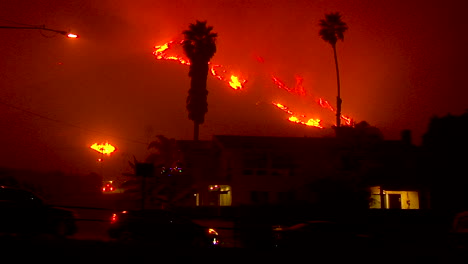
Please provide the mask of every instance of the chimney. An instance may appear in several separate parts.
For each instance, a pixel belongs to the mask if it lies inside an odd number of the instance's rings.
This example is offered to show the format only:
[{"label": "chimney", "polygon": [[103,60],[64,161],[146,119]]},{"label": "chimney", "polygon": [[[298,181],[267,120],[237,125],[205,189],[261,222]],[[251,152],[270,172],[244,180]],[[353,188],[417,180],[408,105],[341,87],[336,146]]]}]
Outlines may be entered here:
[{"label": "chimney", "polygon": [[412,145],[412,139],[411,130],[407,129],[401,131],[401,140],[404,144],[408,146]]}]

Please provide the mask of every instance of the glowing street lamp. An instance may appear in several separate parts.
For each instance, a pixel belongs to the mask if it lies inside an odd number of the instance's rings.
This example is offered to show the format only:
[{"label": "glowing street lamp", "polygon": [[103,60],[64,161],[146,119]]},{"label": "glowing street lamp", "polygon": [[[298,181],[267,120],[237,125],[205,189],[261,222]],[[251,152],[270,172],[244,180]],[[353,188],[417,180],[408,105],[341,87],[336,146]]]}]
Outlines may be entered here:
[{"label": "glowing street lamp", "polygon": [[68,33],[67,36],[69,38],[78,38],[79,36],[75,34],[71,33]]},{"label": "glowing street lamp", "polygon": [[0,26],[0,29],[21,29],[40,30],[44,30],[54,32],[59,34],[64,35],[69,38],[78,38],[80,37],[76,34],[65,31],[46,28],[45,25],[41,25],[43,26]]},{"label": "glowing street lamp", "polygon": [[94,144],[90,146],[90,148],[100,153],[101,153],[101,158],[98,159],[101,165],[100,164],[101,170],[101,176],[104,180],[103,165],[103,156],[105,155],[110,156],[116,150],[115,146],[112,145],[107,142],[103,144],[94,143]]}]

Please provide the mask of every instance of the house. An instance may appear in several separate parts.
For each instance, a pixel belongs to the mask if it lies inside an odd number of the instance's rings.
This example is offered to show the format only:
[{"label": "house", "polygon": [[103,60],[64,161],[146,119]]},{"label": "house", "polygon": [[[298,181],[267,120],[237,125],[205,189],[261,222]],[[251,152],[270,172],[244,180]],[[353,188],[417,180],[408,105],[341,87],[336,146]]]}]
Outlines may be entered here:
[{"label": "house", "polygon": [[[344,180],[353,184],[358,180],[369,188],[371,199],[369,208],[389,208],[412,209],[425,208],[429,206],[424,187],[417,166],[418,149],[408,141],[408,135],[404,134],[403,140],[383,141],[366,148],[359,148],[334,137],[270,137],[223,135],[215,135],[211,141],[197,141],[181,140],[177,142],[183,161],[185,171],[192,177],[193,183],[191,191],[193,196],[190,204],[200,206],[280,205],[311,204],[321,201],[321,191],[313,188],[316,183],[327,179]],[[338,204],[340,200],[349,200],[332,186],[325,198]]]}]

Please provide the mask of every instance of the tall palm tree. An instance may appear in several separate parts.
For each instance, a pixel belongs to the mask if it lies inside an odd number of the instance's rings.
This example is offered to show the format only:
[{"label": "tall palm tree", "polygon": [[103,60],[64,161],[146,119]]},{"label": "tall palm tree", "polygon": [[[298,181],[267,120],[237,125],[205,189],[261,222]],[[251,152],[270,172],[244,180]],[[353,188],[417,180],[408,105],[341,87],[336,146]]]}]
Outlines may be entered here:
[{"label": "tall palm tree", "polygon": [[333,48],[337,79],[337,102],[336,125],[338,129],[340,127],[341,119],[341,106],[342,102],[340,94],[340,83],[336,45],[338,40],[344,41],[344,33],[348,28],[345,22],[341,21],[341,15],[338,11],[334,13],[329,13],[325,15],[325,19],[321,19],[319,23],[321,28],[319,31],[319,35],[322,39],[330,44]]},{"label": "tall palm tree", "polygon": [[191,79],[190,86],[186,103],[186,107],[189,113],[188,118],[194,122],[194,140],[197,141],[199,136],[199,125],[204,123],[204,117],[208,110],[207,98],[208,92],[206,88],[208,73],[209,69],[208,65],[210,60],[214,55],[216,51],[216,41],[217,33],[212,32],[213,27],[206,25],[206,21],[199,21],[197,20],[195,24],[191,23],[188,30],[183,31],[184,39],[182,43],[183,49],[190,62],[189,76]]}]

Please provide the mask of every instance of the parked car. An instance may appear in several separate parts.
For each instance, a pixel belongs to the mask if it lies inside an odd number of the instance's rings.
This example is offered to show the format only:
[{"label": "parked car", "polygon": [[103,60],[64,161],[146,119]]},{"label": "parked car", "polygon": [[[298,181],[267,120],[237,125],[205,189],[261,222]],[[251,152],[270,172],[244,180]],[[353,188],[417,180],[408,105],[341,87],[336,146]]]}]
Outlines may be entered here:
[{"label": "parked car", "polygon": [[273,226],[273,243],[275,248],[290,249],[302,249],[306,248],[311,249],[329,249],[359,247],[369,246],[371,236],[357,232],[352,226],[330,221],[307,221],[295,224],[291,226],[283,226],[279,225]]},{"label": "parked car", "polygon": [[75,234],[77,230],[74,212],[64,208],[56,207],[46,204],[42,199],[30,191],[4,186],[0,186],[0,234],[11,236],[27,236],[31,237],[36,235],[47,234],[62,238]]},{"label": "parked car", "polygon": [[463,211],[458,213],[454,216],[454,217],[451,229],[449,233],[449,240],[450,246],[451,246],[457,249],[464,249],[464,250],[468,249],[468,211]]},{"label": "parked car", "polygon": [[113,183],[106,183],[102,188],[102,192],[113,192],[115,191],[115,187],[111,184]]},{"label": "parked car", "polygon": [[184,247],[211,248],[219,246],[218,233],[214,229],[197,224],[191,219],[167,210],[151,209],[146,210],[137,210],[123,211],[112,214],[110,227],[108,233],[110,238],[122,242],[141,242],[155,244],[160,246],[173,247]]}]

